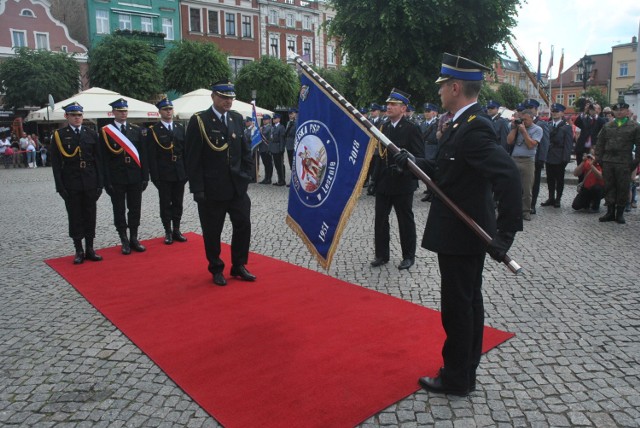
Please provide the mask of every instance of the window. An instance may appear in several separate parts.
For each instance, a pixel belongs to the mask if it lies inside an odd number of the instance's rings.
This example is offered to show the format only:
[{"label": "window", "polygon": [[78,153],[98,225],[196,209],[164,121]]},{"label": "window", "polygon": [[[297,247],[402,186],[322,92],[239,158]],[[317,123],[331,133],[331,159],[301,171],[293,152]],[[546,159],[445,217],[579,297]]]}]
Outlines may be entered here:
[{"label": "window", "polygon": [[622,63],[620,63],[619,70],[619,77],[624,77],[628,76],[628,63],[624,62]]},{"label": "window", "polygon": [[35,38],[35,43],[36,49],[45,50],[50,50],[49,41],[49,37],[48,33],[39,33],[35,32],[34,34]]},{"label": "window", "polygon": [[62,45],[61,48],[61,52],[63,52],[67,53],[68,51],[68,47],[66,45]]},{"label": "window", "polygon": [[568,95],[568,105],[573,105],[575,101],[576,97],[576,95],[572,93]]},{"label": "window", "polygon": [[269,42],[270,48],[270,55],[275,57],[279,57],[280,56],[279,49],[279,36],[275,35],[271,35],[270,38],[270,44]]},{"label": "window", "polygon": [[154,31],[153,26],[153,21],[151,17],[141,17],[141,30],[145,32],[152,32]]},{"label": "window", "polygon": [[208,34],[220,34],[219,25],[219,16],[218,11],[209,10],[208,13]]},{"label": "window", "polygon": [[311,47],[312,45],[310,41],[303,41],[303,56],[307,58],[308,58],[308,62],[313,62],[313,59],[311,55]]},{"label": "window", "polygon": [[290,28],[293,28],[295,25],[294,15],[292,14],[286,14],[286,26]]},{"label": "window", "polygon": [[253,61],[246,59],[229,58],[228,61],[232,71],[234,77],[237,77],[238,73],[243,66],[248,64]]},{"label": "window", "polygon": [[336,64],[335,46],[333,44],[329,44],[327,47],[327,63],[332,65]]},{"label": "window", "polygon": [[12,30],[12,43],[13,43],[12,47],[25,47],[27,46],[26,41],[26,31]]},{"label": "window", "polygon": [[192,32],[201,32],[202,30],[201,22],[200,9],[195,8],[191,8],[189,9],[190,25],[189,30]]},{"label": "window", "polygon": [[131,15],[125,14],[120,14],[118,15],[119,19],[119,29],[122,30],[132,30]]},{"label": "window", "polygon": [[287,51],[291,51],[296,52],[297,50],[296,46],[296,42],[295,38],[288,38],[287,41]]},{"label": "window", "polygon": [[564,94],[557,94],[556,97],[556,103],[564,104]]},{"label": "window", "polygon": [[278,19],[277,10],[270,10],[269,13],[269,24],[273,25],[277,25],[278,23]]},{"label": "window", "polygon": [[306,30],[311,30],[311,17],[308,15],[304,15],[303,18],[303,29]]},{"label": "window", "polygon": [[235,17],[236,19],[235,14],[231,13],[226,13],[225,16],[225,34],[231,36],[236,36]]},{"label": "window", "polygon": [[28,9],[22,9],[20,13],[20,16],[31,17],[35,17],[35,16],[32,10]]},{"label": "window", "polygon": [[96,10],[96,30],[98,34],[107,34],[110,32],[109,25],[109,16],[108,11],[104,10]]},{"label": "window", "polygon": [[252,38],[252,17],[250,16],[242,16],[242,37],[245,38]]},{"label": "window", "polygon": [[166,40],[174,40],[174,30],[173,19],[171,18],[162,18],[162,31],[165,35]]}]

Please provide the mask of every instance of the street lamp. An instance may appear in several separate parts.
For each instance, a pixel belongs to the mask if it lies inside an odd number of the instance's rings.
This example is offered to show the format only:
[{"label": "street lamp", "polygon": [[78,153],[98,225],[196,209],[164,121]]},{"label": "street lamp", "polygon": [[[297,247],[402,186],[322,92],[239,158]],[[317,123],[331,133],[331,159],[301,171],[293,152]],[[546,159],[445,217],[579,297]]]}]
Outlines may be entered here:
[{"label": "street lamp", "polygon": [[592,71],[592,67],[595,63],[590,56],[585,55],[585,56],[579,60],[581,61],[577,64],[579,77],[583,84],[583,89],[586,93],[587,83],[590,77]]}]

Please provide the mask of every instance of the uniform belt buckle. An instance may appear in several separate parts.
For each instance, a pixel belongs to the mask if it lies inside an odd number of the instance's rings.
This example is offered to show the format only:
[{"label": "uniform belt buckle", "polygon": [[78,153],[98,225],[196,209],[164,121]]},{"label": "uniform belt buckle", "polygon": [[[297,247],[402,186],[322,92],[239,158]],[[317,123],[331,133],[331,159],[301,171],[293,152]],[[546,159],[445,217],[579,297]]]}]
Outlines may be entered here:
[{"label": "uniform belt buckle", "polygon": [[171,158],[172,161],[175,162],[177,161],[177,157],[176,155],[172,155]]},{"label": "uniform belt buckle", "polygon": [[82,168],[86,168],[86,161],[80,161],[79,165],[81,169]]},{"label": "uniform belt buckle", "polygon": [[127,156],[125,156],[124,160],[126,164],[132,163],[131,162],[131,157]]}]

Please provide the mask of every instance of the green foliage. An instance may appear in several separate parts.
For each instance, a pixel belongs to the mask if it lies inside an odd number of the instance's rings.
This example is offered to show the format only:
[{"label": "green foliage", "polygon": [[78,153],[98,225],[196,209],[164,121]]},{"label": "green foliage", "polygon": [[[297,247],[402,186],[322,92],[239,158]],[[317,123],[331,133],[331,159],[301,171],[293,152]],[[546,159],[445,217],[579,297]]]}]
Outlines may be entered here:
[{"label": "green foliage", "polygon": [[298,95],[300,87],[299,79],[293,67],[274,57],[265,56],[259,61],[253,62],[242,67],[239,72],[235,84],[236,92],[238,99],[247,101],[251,100],[251,91],[255,89],[257,93],[256,104],[261,107],[273,110],[278,106],[292,106],[297,105]]},{"label": "green foliage", "polygon": [[215,44],[184,40],[177,43],[167,56],[163,68],[164,80],[166,89],[184,93],[203,88],[208,88],[217,80],[229,78],[232,74],[227,59],[227,55],[220,51]]},{"label": "green foliage", "polygon": [[490,86],[485,84],[482,87],[478,97],[478,101],[482,106],[487,105],[488,101],[492,100],[504,105],[504,102],[501,96],[494,90]]},{"label": "green foliage", "polygon": [[4,101],[5,107],[18,108],[29,105],[34,106],[45,106],[48,102],[48,94],[52,95],[56,101],[71,97],[79,91],[79,65],[72,55],[42,50],[33,50],[26,48],[21,48],[16,51],[16,56],[5,60],[0,63],[0,80],[4,87]]},{"label": "green foliage", "polygon": [[606,96],[602,93],[601,89],[595,87],[591,87],[586,90],[583,97],[577,98],[573,104],[574,108],[577,108],[580,112],[584,107],[584,103],[583,98],[588,98],[592,99],[595,104],[599,104],[603,108],[609,106],[609,102]]},{"label": "green foliage", "polygon": [[156,54],[150,46],[144,42],[121,36],[110,35],[105,38],[89,52],[89,74],[92,86],[95,86],[114,91],[126,96],[146,101],[153,100],[162,90],[162,77]]},{"label": "green foliage", "polygon": [[439,73],[443,51],[458,54],[486,64],[492,64],[497,54],[495,47],[510,35],[510,28],[515,26],[516,8],[521,0],[329,0],[337,12],[329,27],[330,35],[340,40],[340,48],[353,68],[358,100],[378,100],[386,96],[393,86],[413,94],[411,100],[414,105],[420,105],[424,102],[438,100],[437,87],[434,83]]},{"label": "green foliage", "polygon": [[525,92],[513,85],[507,83],[503,83],[498,89],[498,94],[502,100],[502,105],[512,110],[514,110],[517,104],[520,103],[527,97]]}]

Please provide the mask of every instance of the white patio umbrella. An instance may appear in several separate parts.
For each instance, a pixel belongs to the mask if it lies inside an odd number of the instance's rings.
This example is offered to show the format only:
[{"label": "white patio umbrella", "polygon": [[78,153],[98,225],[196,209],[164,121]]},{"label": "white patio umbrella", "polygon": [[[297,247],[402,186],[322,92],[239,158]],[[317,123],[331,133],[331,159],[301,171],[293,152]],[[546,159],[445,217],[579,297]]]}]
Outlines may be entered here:
[{"label": "white patio umbrella", "polygon": [[128,119],[142,119],[150,121],[157,119],[159,116],[158,109],[152,104],[121,95],[116,92],[97,87],[93,87],[62,101],[55,103],[53,111],[49,109],[47,118],[47,108],[43,108],[29,113],[25,120],[41,122],[46,121],[60,122],[65,120],[63,107],[75,101],[82,105],[85,119],[107,119],[113,117],[112,110],[109,104],[114,101],[120,98],[126,99],[128,103]]},{"label": "white patio umbrella", "polygon": [[[211,90],[207,89],[198,89],[188,93],[177,99],[172,101],[174,108],[174,114],[177,119],[184,120],[189,120],[192,115],[199,111],[205,110],[212,105]],[[252,104],[234,99],[231,109],[239,112],[243,117],[252,116]],[[256,106],[256,114],[259,120],[265,114],[273,115],[272,111]]]}]

